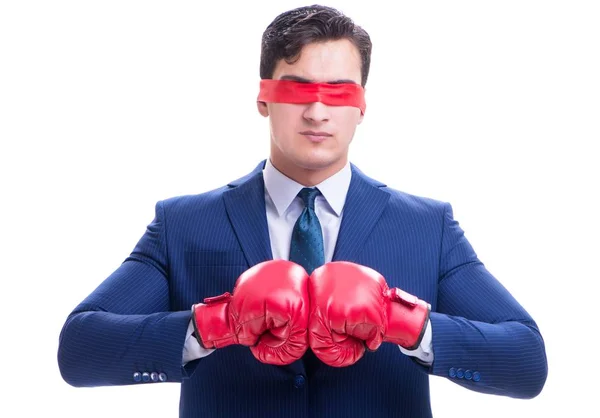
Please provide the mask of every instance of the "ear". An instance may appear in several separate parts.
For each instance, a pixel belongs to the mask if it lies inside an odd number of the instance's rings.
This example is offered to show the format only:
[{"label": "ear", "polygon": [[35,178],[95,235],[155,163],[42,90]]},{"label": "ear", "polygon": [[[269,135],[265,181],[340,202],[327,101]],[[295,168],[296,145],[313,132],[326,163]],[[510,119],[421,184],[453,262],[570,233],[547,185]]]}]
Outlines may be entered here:
[{"label": "ear", "polygon": [[257,102],[257,108],[259,113],[264,117],[268,117],[269,115],[269,111],[266,102],[258,101]]}]

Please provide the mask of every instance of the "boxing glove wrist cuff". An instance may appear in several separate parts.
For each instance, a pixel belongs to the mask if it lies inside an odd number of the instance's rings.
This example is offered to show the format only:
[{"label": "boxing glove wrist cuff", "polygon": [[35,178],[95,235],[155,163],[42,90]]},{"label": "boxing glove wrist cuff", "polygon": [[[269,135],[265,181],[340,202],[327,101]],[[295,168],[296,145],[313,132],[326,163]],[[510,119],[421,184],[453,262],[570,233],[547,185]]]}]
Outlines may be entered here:
[{"label": "boxing glove wrist cuff", "polygon": [[430,308],[429,304],[408,293],[397,288],[393,288],[386,291],[385,296],[388,306],[387,310],[388,316],[388,321],[386,330],[383,341],[394,343],[408,350],[413,350],[419,347],[422,340],[429,320]]},{"label": "boxing glove wrist cuff", "polygon": [[230,345],[238,343],[236,334],[231,330],[229,318],[229,303],[231,299],[231,295],[227,292],[222,295],[205,299],[203,304],[197,304],[193,306],[192,313],[194,332],[199,343],[203,348],[210,349],[221,348]]}]

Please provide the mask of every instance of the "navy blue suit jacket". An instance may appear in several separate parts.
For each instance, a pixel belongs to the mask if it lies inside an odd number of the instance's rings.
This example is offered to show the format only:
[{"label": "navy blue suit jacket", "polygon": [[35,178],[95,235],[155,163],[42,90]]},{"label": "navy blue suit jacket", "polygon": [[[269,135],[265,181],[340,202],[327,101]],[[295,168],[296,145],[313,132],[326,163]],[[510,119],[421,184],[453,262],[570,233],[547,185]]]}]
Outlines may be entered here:
[{"label": "navy blue suit jacket", "polygon": [[178,197],[156,203],[156,215],[130,256],[68,316],[60,336],[58,360],[63,378],[73,386],[148,384],[165,381],[181,383],[180,417],[430,417],[429,375],[442,376],[473,391],[520,398],[535,397],[541,390],[548,374],[543,338],[531,316],[485,268],[462,232],[449,204],[400,192],[365,176],[354,165],[334,258],[366,265],[382,273],[391,287],[398,287],[430,303],[435,362],[428,368],[400,352],[397,346],[386,342],[375,352],[368,352],[356,365],[337,369],[323,364],[308,371],[302,359],[282,368],[257,362],[246,346],[228,346],[182,367],[182,352],[192,304],[231,290],[238,276],[248,267],[272,258],[265,209],[262,161],[250,174],[221,188],[197,195]]}]

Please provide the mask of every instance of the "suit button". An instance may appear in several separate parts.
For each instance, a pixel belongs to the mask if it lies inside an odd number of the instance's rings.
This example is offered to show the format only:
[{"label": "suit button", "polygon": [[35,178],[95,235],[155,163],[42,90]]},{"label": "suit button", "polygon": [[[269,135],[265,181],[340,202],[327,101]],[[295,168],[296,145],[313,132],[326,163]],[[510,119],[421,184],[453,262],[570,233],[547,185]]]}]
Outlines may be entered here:
[{"label": "suit button", "polygon": [[481,377],[479,372],[475,371],[476,372],[473,372],[472,380],[476,382],[480,381],[480,379]]},{"label": "suit button", "polygon": [[456,373],[456,377],[460,379],[464,378],[464,370],[462,368],[458,368],[460,369],[457,369]]},{"label": "suit button", "polygon": [[472,372],[470,370],[466,370],[464,373],[464,375],[465,379],[470,380],[472,379]]},{"label": "suit button", "polygon": [[449,376],[452,378],[456,377],[456,369],[453,367],[449,369]]},{"label": "suit button", "polygon": [[167,376],[166,374],[161,372],[162,373],[159,373],[158,377],[160,382],[166,382],[167,380]]},{"label": "suit button", "polygon": [[159,376],[158,373],[154,372],[153,371],[150,375],[150,379],[154,382],[157,382],[159,380]]},{"label": "suit button", "polygon": [[304,387],[305,385],[305,377],[302,375],[296,375],[294,379],[294,387],[298,389],[300,389]]},{"label": "suit button", "polygon": [[140,382],[142,380],[142,376],[140,372],[135,372],[133,375],[133,380],[136,382]]},{"label": "suit button", "polygon": [[150,378],[150,374],[148,372],[144,372],[142,375],[142,381],[146,383],[147,382],[149,382]]}]

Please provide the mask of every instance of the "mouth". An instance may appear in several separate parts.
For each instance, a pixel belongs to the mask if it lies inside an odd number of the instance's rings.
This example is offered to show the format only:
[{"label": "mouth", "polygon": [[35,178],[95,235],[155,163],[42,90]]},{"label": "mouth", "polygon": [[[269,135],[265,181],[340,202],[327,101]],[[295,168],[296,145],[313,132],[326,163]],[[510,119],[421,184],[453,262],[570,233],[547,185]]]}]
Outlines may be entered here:
[{"label": "mouth", "polygon": [[299,133],[304,136],[312,142],[317,143],[323,142],[324,141],[328,138],[332,136],[332,135],[326,132],[318,131],[320,132],[310,131],[304,131]]}]

